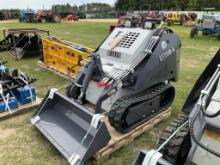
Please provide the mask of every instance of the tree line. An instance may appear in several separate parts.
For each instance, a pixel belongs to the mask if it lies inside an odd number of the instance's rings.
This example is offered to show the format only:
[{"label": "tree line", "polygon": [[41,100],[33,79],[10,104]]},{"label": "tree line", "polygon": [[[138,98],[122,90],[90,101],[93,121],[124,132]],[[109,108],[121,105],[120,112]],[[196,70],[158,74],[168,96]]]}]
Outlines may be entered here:
[{"label": "tree line", "polygon": [[0,12],[0,20],[11,19],[15,19],[19,17],[20,11],[19,9],[1,9]]},{"label": "tree line", "polygon": [[199,10],[197,11],[204,10],[220,10],[220,0],[117,0],[115,6],[115,8],[119,11],[139,10],[184,10]]},{"label": "tree line", "polygon": [[71,13],[78,12],[95,13],[104,13],[113,11],[113,7],[108,4],[104,3],[92,3],[84,4],[79,6],[75,5],[71,6],[71,5],[67,3],[68,4],[60,5],[53,5],[52,9],[58,13],[62,13],[66,12]]}]

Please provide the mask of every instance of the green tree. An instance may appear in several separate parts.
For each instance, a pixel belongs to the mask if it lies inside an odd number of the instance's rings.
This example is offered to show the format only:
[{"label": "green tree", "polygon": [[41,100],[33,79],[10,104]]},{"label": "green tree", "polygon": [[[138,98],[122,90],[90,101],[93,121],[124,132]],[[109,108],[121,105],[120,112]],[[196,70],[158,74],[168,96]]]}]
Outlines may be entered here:
[{"label": "green tree", "polygon": [[220,10],[220,0],[117,0],[115,6],[118,11],[138,10],[142,9],[143,10],[157,10],[161,9],[176,10],[201,10],[208,7],[211,8],[215,8],[216,10]]},{"label": "green tree", "polygon": [[197,0],[189,0],[188,5],[188,9],[191,10],[195,10],[199,7],[197,5]]},{"label": "green tree", "polygon": [[115,4],[116,11],[117,10],[122,11],[128,11],[129,7],[128,1],[126,0],[117,0]]}]

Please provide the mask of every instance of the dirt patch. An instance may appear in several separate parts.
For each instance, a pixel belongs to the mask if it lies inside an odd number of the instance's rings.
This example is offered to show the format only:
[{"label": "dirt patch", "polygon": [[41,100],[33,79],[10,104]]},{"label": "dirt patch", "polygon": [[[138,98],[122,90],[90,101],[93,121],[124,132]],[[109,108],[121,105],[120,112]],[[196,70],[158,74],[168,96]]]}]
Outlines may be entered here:
[{"label": "dirt patch", "polygon": [[12,135],[14,136],[16,131],[15,129],[4,129],[0,128],[0,132],[1,132],[0,136],[0,140],[2,140]]}]

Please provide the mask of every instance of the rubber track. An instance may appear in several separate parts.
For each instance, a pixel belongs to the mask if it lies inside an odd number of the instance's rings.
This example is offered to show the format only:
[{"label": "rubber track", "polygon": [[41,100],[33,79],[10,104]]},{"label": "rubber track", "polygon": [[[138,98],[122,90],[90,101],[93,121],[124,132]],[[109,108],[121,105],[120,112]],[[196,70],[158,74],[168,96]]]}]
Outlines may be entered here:
[{"label": "rubber track", "polygon": [[[170,140],[167,145],[163,148],[162,148],[160,152],[163,154],[163,158],[175,165],[181,165],[185,163],[178,160],[179,153],[181,149],[183,142],[189,133],[189,131],[188,124],[178,132],[173,139]],[[166,127],[161,136],[158,143],[158,147],[166,141],[174,131],[186,121],[188,120],[188,116],[186,115],[182,115],[175,119]]]},{"label": "rubber track", "polygon": [[110,123],[113,127],[121,132],[126,133],[134,124],[130,126],[127,126],[125,120],[124,122],[123,118],[126,112],[127,108],[133,104],[145,101],[151,101],[151,99],[155,97],[160,95],[163,92],[170,87],[171,87],[171,84],[161,83],[157,85],[142,93],[140,93],[134,96],[130,96],[121,98],[117,100],[116,101],[113,105],[110,112],[109,113],[109,121]]}]

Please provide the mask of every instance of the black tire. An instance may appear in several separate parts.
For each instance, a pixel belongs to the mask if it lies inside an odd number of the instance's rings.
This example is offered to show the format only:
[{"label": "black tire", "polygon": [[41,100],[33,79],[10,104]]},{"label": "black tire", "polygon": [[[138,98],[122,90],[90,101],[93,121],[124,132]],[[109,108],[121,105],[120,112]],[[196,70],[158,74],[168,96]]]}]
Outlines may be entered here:
[{"label": "black tire", "polygon": [[[184,164],[186,160],[191,147],[191,140],[188,125],[187,123],[161,150],[160,152],[163,154],[163,158],[165,159],[174,165],[182,165]],[[176,129],[186,121],[187,121],[188,117],[186,115],[182,115],[178,117],[178,118],[171,122],[163,132],[158,143],[158,147],[165,142]]]},{"label": "black tire", "polygon": [[202,31],[202,35],[205,36],[207,36],[209,33],[205,31]]},{"label": "black tire", "polygon": [[192,21],[196,21],[197,17],[197,14],[196,13],[192,13],[191,16]]},{"label": "black tire", "polygon": [[182,27],[185,23],[185,20],[180,20],[180,24]]},{"label": "black tire", "polygon": [[70,98],[71,98],[71,91],[72,83],[66,87],[66,96]]},{"label": "black tire", "polygon": [[194,38],[198,33],[197,27],[193,27],[191,30],[190,34],[190,38]]},{"label": "black tire", "polygon": [[217,38],[217,40],[220,40],[220,33],[218,33]]},{"label": "black tire", "polygon": [[172,21],[168,21],[167,24],[169,26],[171,26],[172,25]]},{"label": "black tire", "polygon": [[182,14],[180,17],[180,25],[183,26],[184,25],[186,21],[185,14]]}]

